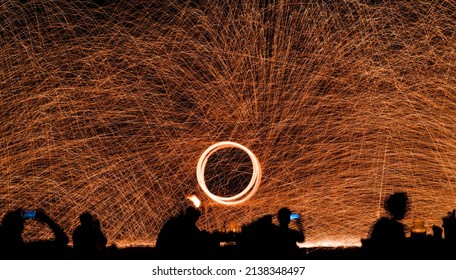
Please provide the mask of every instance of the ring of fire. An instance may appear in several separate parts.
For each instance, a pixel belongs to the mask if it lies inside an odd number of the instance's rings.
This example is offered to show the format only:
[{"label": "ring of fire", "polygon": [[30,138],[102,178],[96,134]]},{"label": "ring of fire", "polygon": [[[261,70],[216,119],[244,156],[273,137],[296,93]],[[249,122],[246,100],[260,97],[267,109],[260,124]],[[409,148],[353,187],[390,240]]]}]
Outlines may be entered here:
[{"label": "ring of fire", "polygon": [[[218,203],[226,205],[233,205],[240,204],[246,201],[252,197],[258,189],[260,184],[261,178],[261,167],[259,161],[254,154],[254,153],[244,146],[238,143],[229,141],[223,141],[212,145],[206,149],[199,159],[197,166],[196,172],[197,178],[199,185],[204,192],[213,200]],[[217,151],[226,148],[238,148],[246,152],[251,160],[253,168],[251,180],[245,189],[239,193],[235,195],[229,197],[217,196],[210,192],[206,184],[205,177],[205,170],[208,159]]]}]

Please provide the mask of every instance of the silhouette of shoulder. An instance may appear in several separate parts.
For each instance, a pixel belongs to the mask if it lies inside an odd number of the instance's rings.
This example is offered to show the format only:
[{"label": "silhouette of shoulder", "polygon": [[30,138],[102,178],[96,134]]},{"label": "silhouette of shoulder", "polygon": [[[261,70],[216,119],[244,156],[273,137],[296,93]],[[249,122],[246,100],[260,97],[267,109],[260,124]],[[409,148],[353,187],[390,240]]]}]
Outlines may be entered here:
[{"label": "silhouette of shoulder", "polygon": [[404,225],[397,221],[389,219],[385,217],[382,217],[375,223],[372,230],[371,237],[372,241],[382,242],[400,242],[405,240]]}]

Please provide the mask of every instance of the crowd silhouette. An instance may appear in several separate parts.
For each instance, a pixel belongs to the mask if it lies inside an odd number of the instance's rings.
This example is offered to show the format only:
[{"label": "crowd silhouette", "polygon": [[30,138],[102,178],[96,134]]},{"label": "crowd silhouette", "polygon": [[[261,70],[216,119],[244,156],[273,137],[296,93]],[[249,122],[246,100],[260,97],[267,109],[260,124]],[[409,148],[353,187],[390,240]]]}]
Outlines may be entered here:
[{"label": "crowd silhouette", "polygon": [[[297,259],[310,258],[305,250],[299,248],[297,244],[305,241],[303,221],[300,215],[285,207],[279,209],[276,215],[266,214],[243,226],[241,232],[209,232],[198,228],[197,223],[204,211],[190,205],[178,214],[169,218],[164,224],[157,237],[154,254],[144,258],[173,259]],[[89,212],[83,212],[79,217],[80,223],[72,233],[72,246],[69,245],[69,240],[63,229],[43,210],[26,211],[21,208],[7,212],[3,217],[0,228],[0,259],[103,259],[124,258],[115,245],[108,247],[108,240],[97,217]],[[359,250],[359,254],[352,255],[352,259],[430,259],[455,258],[453,252],[456,247],[456,209],[442,217],[442,227],[435,224],[432,228],[432,235],[426,235],[423,221],[415,220],[409,235],[406,225],[401,222],[406,216],[409,208],[409,199],[405,192],[396,192],[387,197],[384,202],[385,216],[375,221],[367,238],[361,240],[362,246]],[[50,229],[53,235],[52,239],[25,242],[22,237],[25,225],[31,219]],[[220,244],[231,244],[226,248]]]},{"label": "crowd silhouette", "polygon": [[[100,222],[87,211],[80,215],[80,225],[73,231],[73,247],[68,245],[69,239],[62,228],[43,210],[36,210],[26,211],[22,209],[17,209],[7,212],[4,216],[0,228],[0,258],[13,260],[26,259],[104,259],[108,258],[107,250],[106,246],[107,240],[100,228]],[[25,242],[23,239],[23,232],[26,224],[30,219],[48,227],[52,232],[55,238],[48,240],[40,240]],[[111,255],[115,255],[113,251],[111,249]]]},{"label": "crowd silhouette", "polygon": [[296,223],[298,230],[291,229],[289,226],[292,216],[291,210],[287,208],[281,208],[277,214],[278,225],[273,224],[273,215],[266,215],[243,227],[242,232],[239,237],[239,246],[243,256],[247,258],[262,259],[294,259],[300,257],[297,242],[305,242],[304,233],[301,218],[294,219]]},{"label": "crowd silhouette", "polygon": [[[410,237],[406,237],[406,227],[401,221],[406,216],[409,206],[409,200],[407,194],[403,192],[398,192],[392,194],[385,199],[384,203],[384,207],[388,216],[382,217],[376,221],[371,230],[370,235],[367,239],[362,239],[362,257],[370,259],[418,259],[453,258],[455,246],[456,231],[453,231],[456,227],[455,211],[448,213],[448,216],[442,218],[443,224],[443,229],[437,225],[433,225],[432,229],[433,235],[427,236],[423,220],[416,220],[411,228]],[[442,237],[444,232],[445,238]]]}]

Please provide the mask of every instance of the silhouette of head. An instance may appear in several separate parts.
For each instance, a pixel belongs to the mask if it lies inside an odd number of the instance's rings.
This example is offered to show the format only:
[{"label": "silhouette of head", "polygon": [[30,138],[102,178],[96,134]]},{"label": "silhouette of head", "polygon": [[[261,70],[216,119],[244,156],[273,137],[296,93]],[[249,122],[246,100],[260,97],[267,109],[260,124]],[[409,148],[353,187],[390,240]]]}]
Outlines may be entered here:
[{"label": "silhouette of head", "polygon": [[287,225],[291,222],[290,221],[291,210],[287,208],[281,208],[278,212],[278,217],[279,225],[282,226],[289,226]]},{"label": "silhouette of head", "polygon": [[385,209],[391,214],[394,219],[399,220],[403,219],[408,209],[408,198],[406,193],[404,192],[399,192],[391,195],[385,200]]},{"label": "silhouette of head", "polygon": [[79,216],[80,222],[82,226],[92,226],[92,225],[94,221],[94,217],[88,212],[84,212]]},{"label": "silhouette of head", "polygon": [[185,212],[185,216],[188,221],[192,223],[196,223],[198,220],[201,214],[201,213],[197,208],[190,206],[188,207],[187,207]]},{"label": "silhouette of head", "polygon": [[2,228],[11,234],[21,234],[24,228],[24,221],[22,217],[22,210],[20,209],[16,209],[18,210],[10,211],[6,214],[5,215],[2,220]]}]

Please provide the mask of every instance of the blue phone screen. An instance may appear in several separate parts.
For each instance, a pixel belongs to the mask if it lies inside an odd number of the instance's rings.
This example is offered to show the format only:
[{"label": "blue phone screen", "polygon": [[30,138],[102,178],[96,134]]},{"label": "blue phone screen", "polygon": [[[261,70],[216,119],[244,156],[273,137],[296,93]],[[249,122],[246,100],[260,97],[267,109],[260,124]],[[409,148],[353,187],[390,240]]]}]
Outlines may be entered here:
[{"label": "blue phone screen", "polygon": [[26,219],[34,219],[36,215],[36,211],[25,211],[23,214],[23,218]]},{"label": "blue phone screen", "polygon": [[290,214],[290,219],[293,220],[300,218],[300,215],[295,213],[291,213],[293,214]]}]

